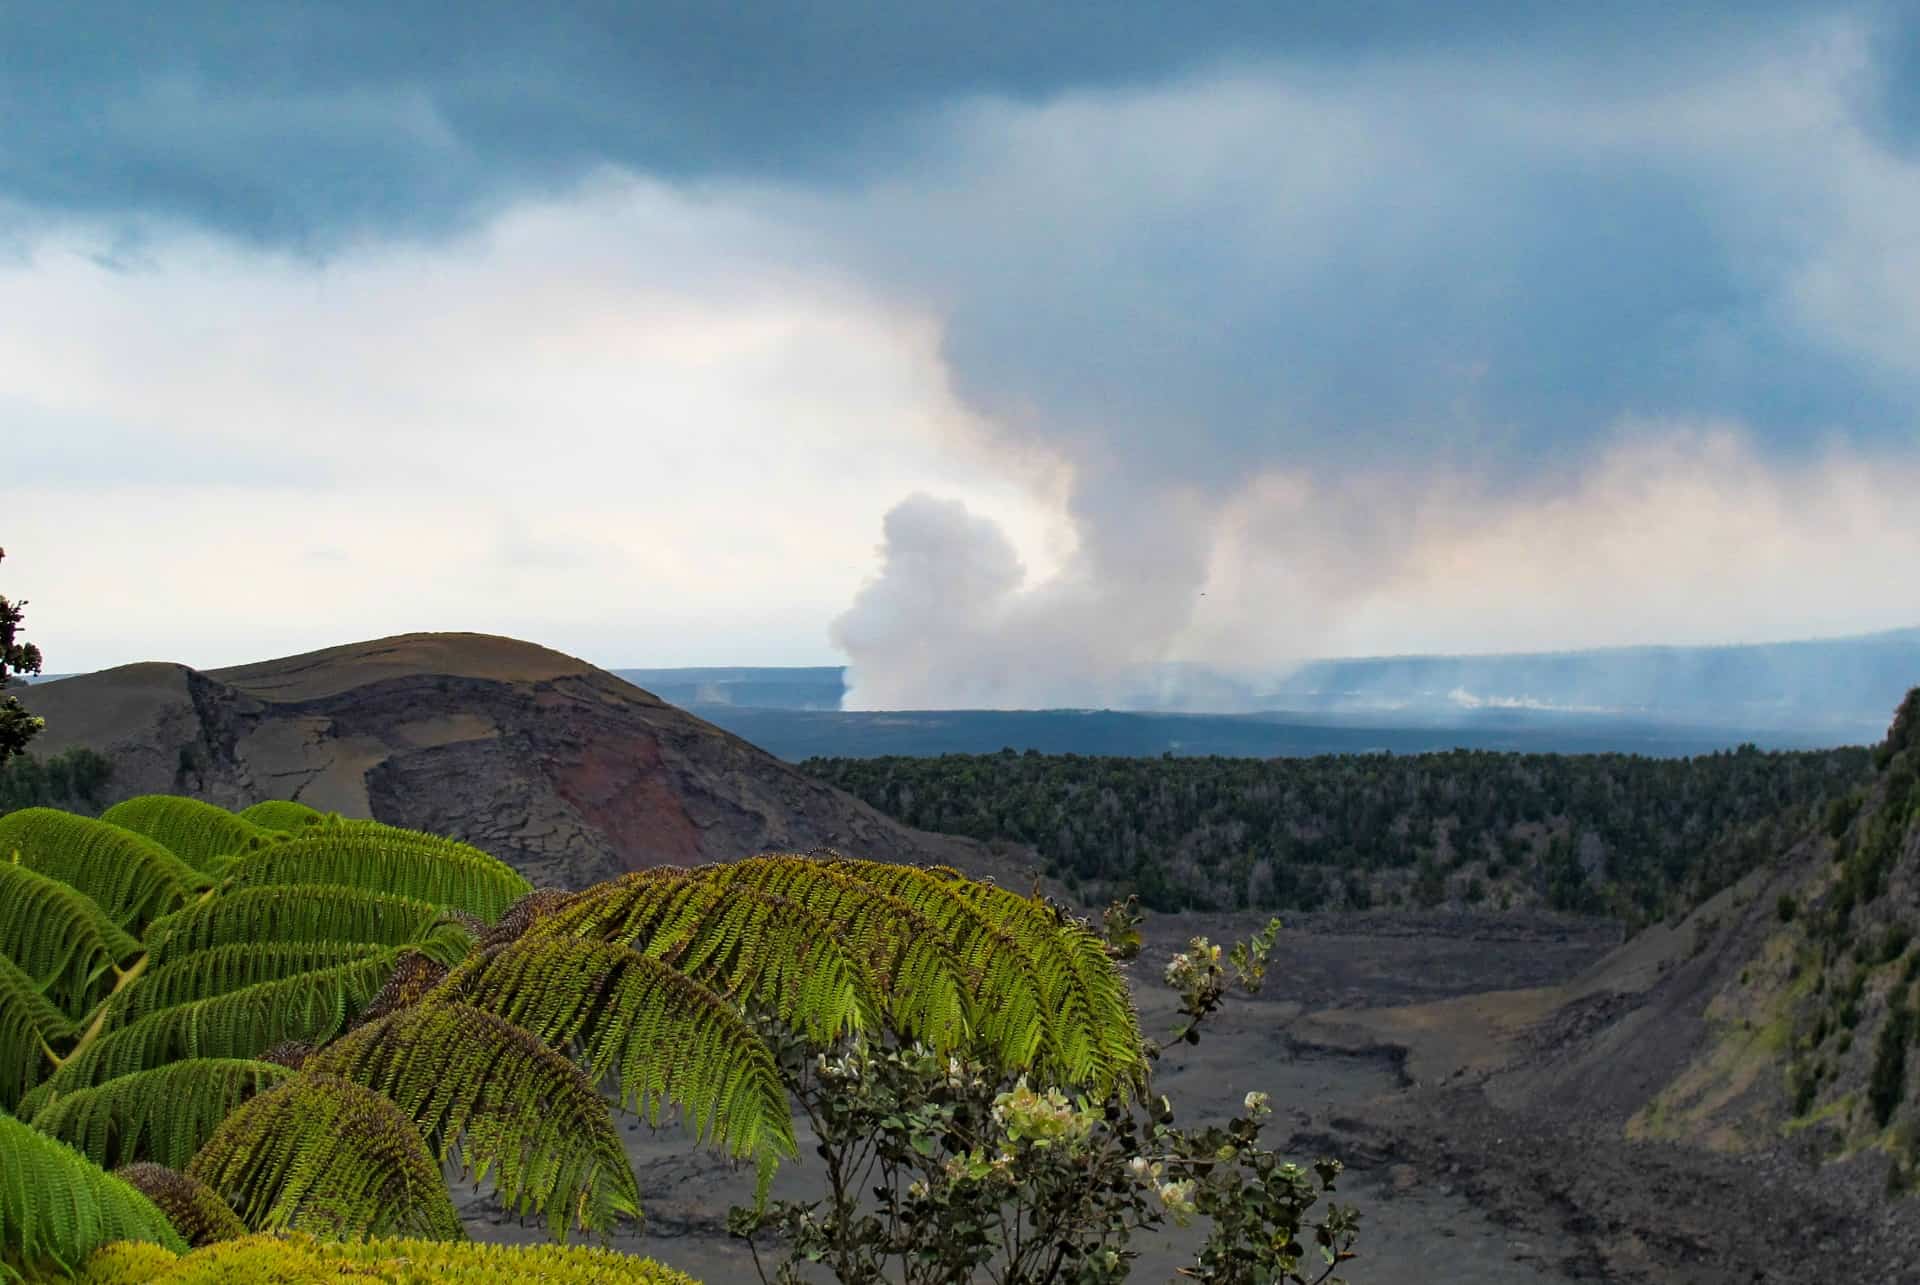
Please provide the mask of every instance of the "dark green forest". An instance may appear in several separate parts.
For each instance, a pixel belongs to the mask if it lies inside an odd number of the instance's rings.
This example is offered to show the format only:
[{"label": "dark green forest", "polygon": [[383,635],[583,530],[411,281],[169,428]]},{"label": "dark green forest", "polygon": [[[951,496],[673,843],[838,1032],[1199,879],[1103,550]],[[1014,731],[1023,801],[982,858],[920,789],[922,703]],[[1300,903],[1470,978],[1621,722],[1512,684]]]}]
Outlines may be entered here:
[{"label": "dark green forest", "polygon": [[17,754],[0,765],[0,814],[31,807],[54,807],[86,814],[97,814],[104,806],[104,791],[112,776],[112,762],[89,748],[74,748],[42,760],[28,753]]},{"label": "dark green forest", "polygon": [[1457,905],[1499,908],[1539,906],[1642,923],[1709,895],[1792,842],[1831,800],[1851,792],[1870,772],[1869,750],[1853,747],[1811,752],[1764,752],[1749,746],[1690,758],[1505,753],[1463,750],[1419,755],[1351,754],[1285,759],[1202,757],[1123,758],[1025,753],[807,760],[808,772],[919,828],[1032,845],[1051,874],[1090,902],[1133,892],[1152,909],[1317,909]]}]

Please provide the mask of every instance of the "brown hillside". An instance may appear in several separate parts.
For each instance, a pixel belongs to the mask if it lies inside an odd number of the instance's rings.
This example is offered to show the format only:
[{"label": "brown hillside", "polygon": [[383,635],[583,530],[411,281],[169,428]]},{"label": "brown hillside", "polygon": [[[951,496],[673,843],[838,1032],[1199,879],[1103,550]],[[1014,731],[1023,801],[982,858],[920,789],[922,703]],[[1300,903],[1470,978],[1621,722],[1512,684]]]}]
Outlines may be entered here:
[{"label": "brown hillside", "polygon": [[588,663],[532,644],[478,634],[413,634],[205,673],[174,664],[145,663],[34,686],[23,700],[49,723],[34,749],[44,755],[83,744],[114,760],[113,798],[155,791],[188,792],[231,807],[266,798],[294,798],[316,807],[459,836],[508,859],[537,883],[577,886],[637,867],[705,862],[768,849],[832,846],[877,859],[944,863],[1015,882],[1025,877],[1025,854],[1001,858],[974,842],[909,829],[703,721]]}]

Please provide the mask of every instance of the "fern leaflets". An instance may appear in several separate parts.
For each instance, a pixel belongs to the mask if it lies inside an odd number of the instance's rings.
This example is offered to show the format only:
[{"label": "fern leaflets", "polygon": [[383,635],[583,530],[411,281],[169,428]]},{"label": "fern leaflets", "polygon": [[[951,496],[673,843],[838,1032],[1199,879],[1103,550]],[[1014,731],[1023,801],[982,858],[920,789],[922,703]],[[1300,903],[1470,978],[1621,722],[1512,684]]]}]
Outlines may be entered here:
[{"label": "fern leaflets", "polygon": [[356,888],[299,884],[281,884],[231,890],[155,921],[144,939],[155,964],[162,964],[187,954],[230,944],[342,941],[389,945],[404,945],[424,936],[441,914],[431,903]]},{"label": "fern leaflets", "polygon": [[0,1239],[0,1275],[26,1276],[54,1270],[73,1273],[93,1252],[109,1242],[131,1240],[152,1242],[179,1253],[187,1247],[159,1209],[135,1188],[99,1168],[71,1148],[4,1114],[0,1118]]},{"label": "fern leaflets", "polygon": [[64,883],[94,901],[116,925],[138,936],[150,921],[179,907],[210,884],[209,879],[153,840],[113,824],[47,808],[27,808],[0,816],[0,854],[13,854],[21,865]]},{"label": "fern leaflets", "polygon": [[729,887],[687,871],[659,870],[631,875],[580,894],[544,916],[528,932],[528,937],[587,937],[631,946],[727,996],[749,1010],[764,1013],[804,1031],[816,1044],[825,1045],[876,1027],[887,1004],[863,955],[850,948],[839,932],[803,906],[751,886]]},{"label": "fern leaflets", "polygon": [[554,1237],[563,1237],[571,1223],[586,1231],[609,1229],[619,1217],[639,1214],[637,1185],[605,1103],[579,1067],[509,1021],[467,1005],[433,1001],[408,1008],[356,1030],[308,1059],[302,1073],[339,1075],[387,1096],[432,1141],[439,1159],[454,1158],[482,1178],[490,1174],[502,1202],[521,1211],[544,1210]]},{"label": "fern leaflets", "polygon": [[0,860],[0,955],[10,958],[54,1004],[71,1017],[81,1017],[111,986],[116,968],[141,952],[140,943],[111,921],[96,903],[66,884],[21,865]]},{"label": "fern leaflets", "polygon": [[286,943],[234,943],[175,957],[146,971],[138,978],[115,993],[107,1003],[107,1027],[119,1027],[160,1009],[222,995],[254,985],[380,957],[394,958],[399,948],[377,944],[337,941],[313,941]]},{"label": "fern leaflets", "polygon": [[351,1018],[377,994],[395,964],[391,956],[384,955],[252,985],[221,995],[157,1010],[105,1033],[78,1050],[21,1102],[23,1111],[36,1112],[57,1095],[92,1086],[114,1078],[188,1058],[252,1058],[285,1040],[324,1041],[345,1030]]},{"label": "fern leaflets", "polygon": [[13,1111],[53,1072],[52,1047],[74,1035],[74,1025],[43,995],[33,981],[4,955],[0,955],[0,1110]]},{"label": "fern leaflets", "polygon": [[553,1049],[575,1048],[593,1083],[617,1074],[621,1103],[642,1112],[657,1126],[666,1102],[681,1106],[696,1135],[755,1160],[764,1185],[781,1157],[796,1154],[787,1097],[771,1052],[738,1012],[718,995],[664,963],[617,944],[552,936],[531,936],[497,951],[481,954],[450,976],[445,988],[462,1001],[525,1028]]},{"label": "fern leaflets", "polygon": [[229,1115],[188,1166],[185,1174],[216,1192],[251,1230],[301,1230],[335,1238],[408,1233],[436,1239],[459,1239],[465,1236],[437,1166],[406,1114],[381,1094],[335,1076],[308,1071],[254,1098]]},{"label": "fern leaflets", "polygon": [[177,1169],[183,1169],[229,1113],[256,1094],[291,1077],[293,1071],[259,1060],[197,1057],[126,1075],[56,1097],[30,1119],[35,1128],[72,1146],[96,1164],[111,1169],[142,1160]]},{"label": "fern leaflets", "polygon": [[488,923],[494,921],[514,902],[531,890],[531,885],[507,864],[468,846],[365,823],[343,822],[250,853],[235,862],[227,873],[237,884],[249,887],[290,884],[322,884],[397,894],[475,915]]}]

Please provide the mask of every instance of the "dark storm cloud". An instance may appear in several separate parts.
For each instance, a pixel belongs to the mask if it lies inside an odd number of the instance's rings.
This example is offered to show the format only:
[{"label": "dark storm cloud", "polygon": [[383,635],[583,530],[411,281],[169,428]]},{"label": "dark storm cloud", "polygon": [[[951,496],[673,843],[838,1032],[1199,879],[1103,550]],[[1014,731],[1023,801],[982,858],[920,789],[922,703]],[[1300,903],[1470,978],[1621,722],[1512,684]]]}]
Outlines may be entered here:
[{"label": "dark storm cloud", "polygon": [[166,213],[255,239],[322,247],[343,234],[429,233],[497,199],[607,163],[675,177],[759,174],[809,182],[847,181],[907,161],[915,119],[945,103],[977,94],[1033,100],[1066,90],[1152,82],[1211,65],[1277,59],[1330,67],[1411,50],[1473,49],[1504,58],[1518,48],[1565,49],[1590,68],[1692,66],[1760,30],[1823,8],[1789,1],[1676,6],[1656,0],[1585,6],[1506,0],[1440,7],[1425,0],[1325,3],[1236,0],[1196,7],[1141,0],[916,4],[839,0],[777,5],[676,0],[637,4],[321,3],[44,5],[15,0],[0,8],[0,195],[35,208],[93,213]]}]

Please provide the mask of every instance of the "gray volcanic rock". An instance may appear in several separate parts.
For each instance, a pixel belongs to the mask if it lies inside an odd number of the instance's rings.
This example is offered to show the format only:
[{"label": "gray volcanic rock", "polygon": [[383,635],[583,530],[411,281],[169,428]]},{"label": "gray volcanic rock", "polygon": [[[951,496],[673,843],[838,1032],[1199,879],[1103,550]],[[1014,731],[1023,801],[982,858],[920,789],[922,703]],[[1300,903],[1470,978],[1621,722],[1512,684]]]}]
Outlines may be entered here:
[{"label": "gray volcanic rock", "polygon": [[972,841],[913,830],[608,672],[537,645],[478,634],[413,634],[205,673],[175,664],[143,663],[32,686],[21,698],[49,724],[34,748],[45,755],[84,745],[114,760],[113,799],[157,791],[188,793],[230,807],[273,797],[460,837],[509,860],[537,884],[579,886],[637,868],[727,859],[761,851],[830,847],[874,859],[946,864],[1022,886],[1035,863],[1030,852],[999,852]]}]

